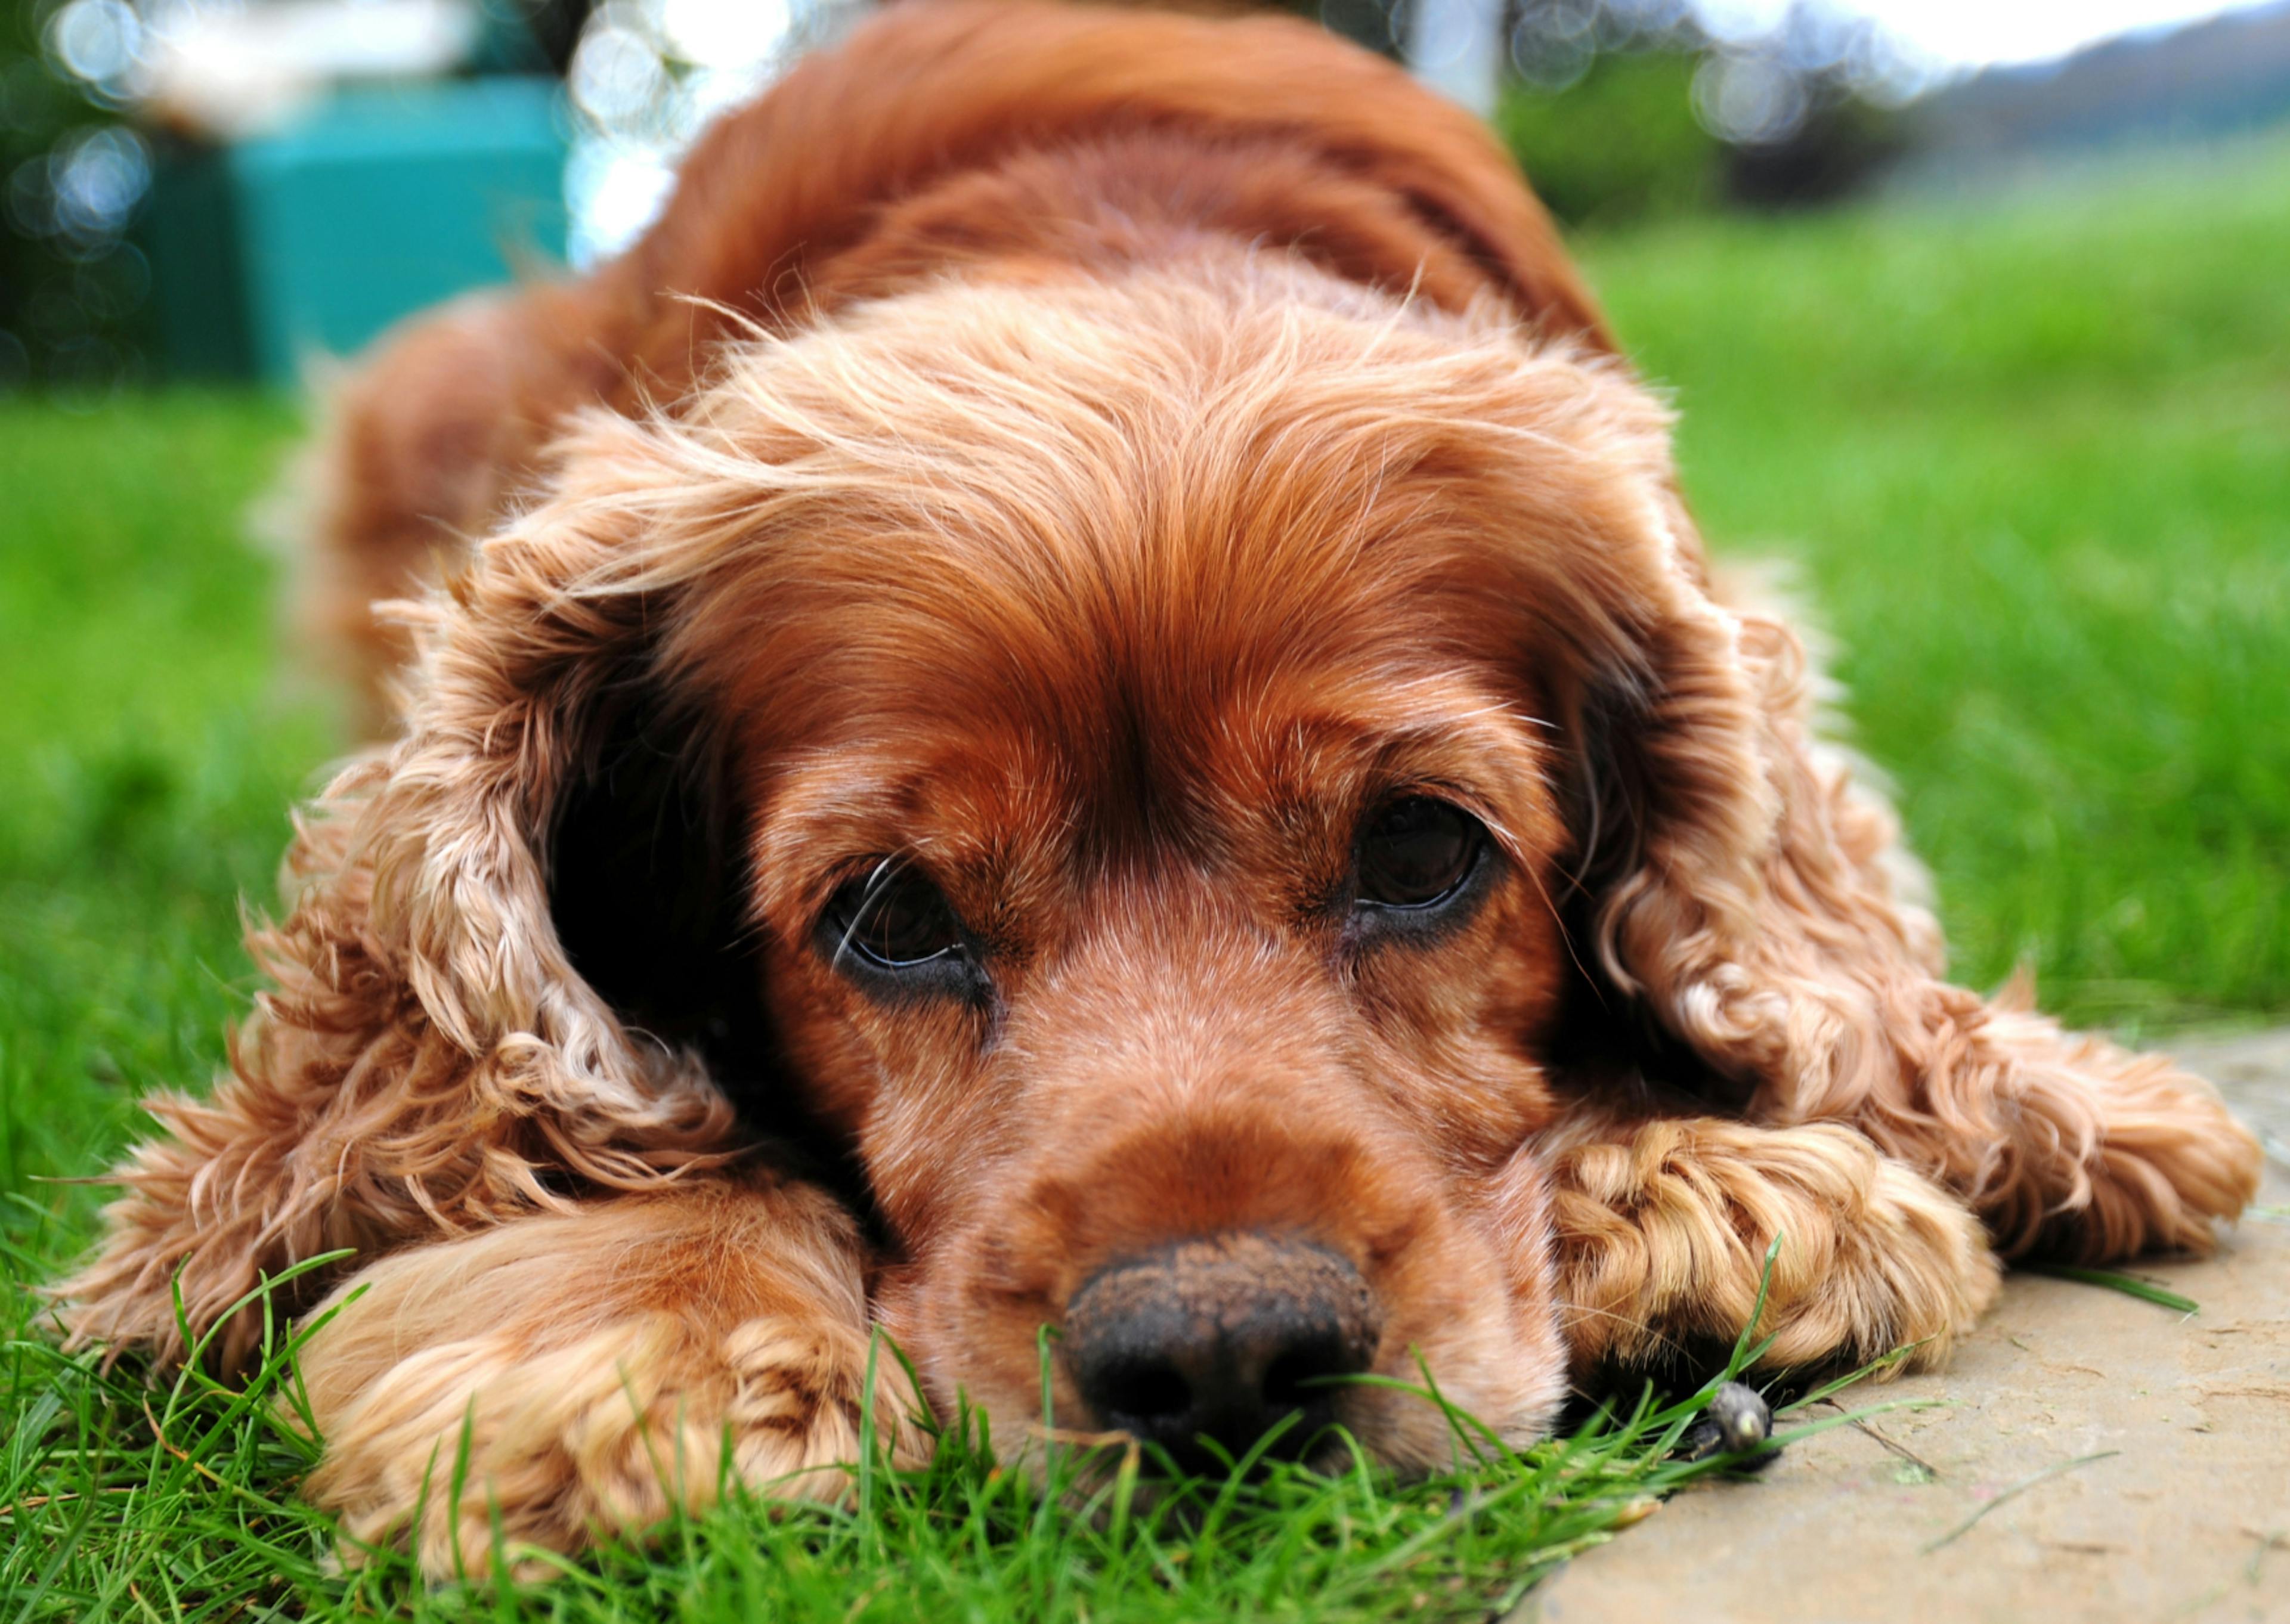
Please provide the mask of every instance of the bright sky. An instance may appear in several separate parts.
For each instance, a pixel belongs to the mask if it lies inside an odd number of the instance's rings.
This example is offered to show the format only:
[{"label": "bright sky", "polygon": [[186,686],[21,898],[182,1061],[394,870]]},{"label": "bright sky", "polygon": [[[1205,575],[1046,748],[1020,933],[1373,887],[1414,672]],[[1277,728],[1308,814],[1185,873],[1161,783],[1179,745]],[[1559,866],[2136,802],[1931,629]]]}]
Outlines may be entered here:
[{"label": "bright sky", "polygon": [[[1899,37],[1946,63],[1966,66],[2036,61],[2060,56],[2084,45],[2129,31],[2182,23],[2253,6],[2254,0],[1830,0],[1838,10],[1874,16]],[[1698,0],[1697,10],[1734,12],[1758,7],[1760,0]]]}]

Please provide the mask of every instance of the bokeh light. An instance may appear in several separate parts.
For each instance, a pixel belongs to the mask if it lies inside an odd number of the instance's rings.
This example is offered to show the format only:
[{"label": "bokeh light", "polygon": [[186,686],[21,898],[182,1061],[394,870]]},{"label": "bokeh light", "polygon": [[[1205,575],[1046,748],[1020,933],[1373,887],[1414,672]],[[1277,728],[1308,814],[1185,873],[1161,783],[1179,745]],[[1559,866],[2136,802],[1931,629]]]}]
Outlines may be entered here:
[{"label": "bokeh light", "polygon": [[143,29],[140,14],[122,0],[71,0],[53,16],[48,29],[48,45],[63,68],[92,87],[116,92],[122,90],[142,54]]},{"label": "bokeh light", "polygon": [[620,251],[650,223],[672,191],[674,162],[710,121],[753,97],[803,51],[844,28],[858,9],[847,0],[607,0],[590,13],[573,56],[567,85],[580,122],[567,170],[566,195],[572,223],[568,255],[578,268]]}]

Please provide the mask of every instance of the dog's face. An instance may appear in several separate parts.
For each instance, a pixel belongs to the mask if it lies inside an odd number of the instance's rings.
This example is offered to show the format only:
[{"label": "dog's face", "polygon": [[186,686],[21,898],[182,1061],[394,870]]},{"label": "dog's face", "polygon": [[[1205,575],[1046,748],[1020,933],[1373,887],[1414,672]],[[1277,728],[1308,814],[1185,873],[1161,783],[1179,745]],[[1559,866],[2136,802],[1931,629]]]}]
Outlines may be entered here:
[{"label": "dog's face", "polygon": [[1237,1449],[1289,1410],[1343,1421],[1385,1459],[1416,1464],[1445,1456],[1445,1423],[1420,1400],[1314,1378],[1430,1373],[1460,1404],[1518,1436],[1546,1423],[1564,1383],[1535,1168],[1521,1147],[1553,1110],[1538,1059],[1573,970],[1555,905],[1574,850],[1555,713],[1572,710],[1570,660],[1544,628],[1588,622],[1548,564],[1586,532],[1645,524],[1653,490],[1637,436],[1660,416],[1616,378],[1498,329],[1414,314],[1309,275],[1238,268],[1221,289],[1149,281],[1057,292],[951,289],[855,314],[828,332],[746,355],[691,421],[695,470],[763,484],[716,517],[660,661],[727,732],[766,1002],[789,1072],[811,1110],[848,1135],[897,1248],[877,1290],[882,1314],[942,1403],[965,1390],[1008,1444],[1042,1413],[1041,1325],[1061,1328],[1047,1369],[1061,1426],[1131,1428],[1180,1450],[1204,1431]]},{"label": "dog's face", "polygon": [[[1533,1053],[1555,1012],[1564,957],[1547,892],[1562,841],[1532,697],[1513,674],[1453,637],[1466,580],[1379,556],[1421,540],[1395,528],[1336,565],[1313,556],[1329,544],[1245,476],[1205,521],[1180,501],[1158,522],[1107,511],[1097,536],[1057,537],[1054,564],[1028,537],[973,533],[925,564],[911,536],[850,538],[847,580],[803,615],[810,657],[755,693],[749,798],[775,1021],[814,1106],[854,1138],[877,1203],[913,1260],[884,1293],[889,1320],[945,1386],[962,1385],[1005,1425],[1041,1409],[1037,1327],[1061,1324],[1058,1408],[1071,1427],[1129,1426],[1179,1447],[1205,1427],[1237,1449],[1294,1380],[1362,1368],[1412,1378],[1419,1348],[1458,1397],[1501,1420],[1540,1421],[1557,1366],[1543,1330],[1540,1234],[1509,1258],[1487,1188],[1549,1108]],[[1304,1389],[1402,1453],[1393,1406]],[[934,565],[960,572],[911,595]]]}]

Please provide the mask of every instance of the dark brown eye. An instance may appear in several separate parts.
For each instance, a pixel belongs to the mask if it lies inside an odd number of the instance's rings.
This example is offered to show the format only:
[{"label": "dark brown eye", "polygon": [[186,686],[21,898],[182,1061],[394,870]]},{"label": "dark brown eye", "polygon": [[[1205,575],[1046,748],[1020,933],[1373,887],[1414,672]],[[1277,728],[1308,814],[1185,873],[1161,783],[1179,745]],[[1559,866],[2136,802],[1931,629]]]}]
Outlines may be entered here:
[{"label": "dark brown eye", "polygon": [[1485,836],[1479,821],[1447,803],[1424,796],[1413,796],[1388,804],[1372,815],[1359,840],[1357,896],[1362,903],[1385,908],[1423,908],[1441,901],[1459,889],[1475,869]]},{"label": "dark brown eye", "polygon": [[903,969],[933,962],[960,952],[965,940],[961,924],[941,892],[925,877],[910,870],[884,873],[880,871],[850,881],[838,889],[830,901],[823,922],[836,957],[854,952],[881,968]]}]

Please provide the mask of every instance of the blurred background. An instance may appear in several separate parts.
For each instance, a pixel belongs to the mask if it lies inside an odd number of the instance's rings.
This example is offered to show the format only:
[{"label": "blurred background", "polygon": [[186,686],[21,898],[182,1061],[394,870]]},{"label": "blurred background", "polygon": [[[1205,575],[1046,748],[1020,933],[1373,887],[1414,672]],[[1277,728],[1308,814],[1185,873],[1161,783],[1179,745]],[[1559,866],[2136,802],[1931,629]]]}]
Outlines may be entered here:
[{"label": "blurred background", "polygon": [[[157,378],[291,379],[310,355],[355,349],[393,318],[468,284],[595,261],[641,231],[666,195],[675,158],[705,124],[853,20],[853,0],[0,0],[10,7],[0,43],[0,390],[40,388],[71,407]],[[2226,137],[2290,120],[2290,6],[2202,0],[1317,0],[1324,24],[1394,57],[1491,119],[1563,220],[1600,228],[1689,212],[1815,208],[1882,188],[1917,189]]]},{"label": "blurred background", "polygon": [[[1841,727],[1890,781],[1913,843],[1933,867],[1959,980],[1983,988],[2024,971],[2046,1008],[2142,1042],[2187,1028],[2290,1020],[2290,7],[2190,0],[1306,0],[1324,24],[1397,58],[1489,118],[1562,219],[1634,362],[1677,402],[1685,488],[1721,557],[1785,561],[1811,620],[1834,632]],[[468,285],[591,264],[641,231],[696,130],[853,20],[838,0],[0,0],[0,1263],[33,1274],[79,1244],[98,1192],[42,1179],[99,1167],[131,1131],[146,1090],[198,1084],[259,984],[240,945],[240,902],[268,906],[291,807],[349,741],[338,694],[307,676],[276,617],[284,565],[248,517],[308,428],[300,376],[407,312]]]}]

